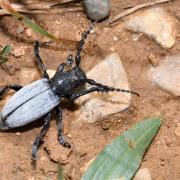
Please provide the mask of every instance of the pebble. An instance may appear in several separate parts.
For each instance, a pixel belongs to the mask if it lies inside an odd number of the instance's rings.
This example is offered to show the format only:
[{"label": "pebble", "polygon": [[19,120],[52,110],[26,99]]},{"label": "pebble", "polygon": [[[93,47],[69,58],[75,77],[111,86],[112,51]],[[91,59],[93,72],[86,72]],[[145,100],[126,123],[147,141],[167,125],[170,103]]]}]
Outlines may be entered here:
[{"label": "pebble", "polygon": [[16,70],[13,65],[9,62],[4,62],[6,63],[1,64],[2,69],[3,69],[11,75],[14,75]]},{"label": "pebble", "polygon": [[50,78],[52,78],[56,72],[56,71],[51,69],[47,69],[47,73],[48,73]]},{"label": "pebble", "polygon": [[109,0],[84,0],[84,5],[86,13],[89,19],[90,18],[92,20],[96,21],[100,21],[104,19],[109,16],[110,9],[110,5]]},{"label": "pebble", "polygon": [[16,135],[19,136],[22,134],[19,132],[17,132]]},{"label": "pebble", "polygon": [[19,34],[23,33],[25,29],[24,27],[19,27],[17,28],[16,29],[16,33]]},{"label": "pebble", "polygon": [[140,168],[133,179],[134,180],[152,180],[152,179],[149,169],[145,168],[142,168],[141,170]]},{"label": "pebble", "polygon": [[25,33],[28,38],[32,37],[32,30],[30,28],[26,28],[28,29],[25,29]]},{"label": "pebble", "polygon": [[69,132],[67,135],[68,138],[72,138],[72,136]]},{"label": "pebble", "polygon": [[104,122],[102,125],[102,129],[105,130],[109,130],[111,125],[110,122]]},{"label": "pebble", "polygon": [[160,60],[158,66],[156,67],[151,67],[149,71],[148,72],[149,79],[154,83],[159,86],[163,89],[175,95],[176,96],[180,96],[180,56],[168,56],[163,59]]},{"label": "pebble", "polygon": [[13,56],[16,58],[21,57],[25,55],[25,51],[27,48],[27,46],[21,46],[17,47],[13,47],[12,52]]},{"label": "pebble", "polygon": [[[76,116],[78,121],[85,121],[91,123],[95,122],[96,120],[107,116],[108,115],[116,113],[122,111],[126,109],[130,106],[131,94],[118,92],[100,93],[94,92],[81,97],[76,100],[76,103],[80,105],[80,107],[76,112]],[[87,77],[95,80],[95,81],[109,86],[122,88],[125,89],[130,89],[129,86],[127,76],[122,64],[121,60],[118,54],[116,53],[112,53],[106,57],[103,61],[98,64],[91,70],[87,73]]]},{"label": "pebble", "polygon": [[113,41],[117,42],[118,41],[118,37],[116,36],[114,36],[113,39]]},{"label": "pebble", "polygon": [[44,161],[48,159],[44,156],[43,156],[39,159],[42,161]]},{"label": "pebble", "polygon": [[151,54],[146,58],[148,58],[148,62],[153,66],[156,67],[158,64],[158,57],[154,56],[156,55]]},{"label": "pebble", "polygon": [[163,8],[149,8],[151,9],[143,10],[142,10],[129,16],[129,17],[125,22],[125,27],[129,30],[133,31],[134,32],[144,33],[145,34],[149,37],[153,39],[164,48],[167,49],[173,47],[173,46],[175,43],[176,34],[175,19],[170,16]]}]

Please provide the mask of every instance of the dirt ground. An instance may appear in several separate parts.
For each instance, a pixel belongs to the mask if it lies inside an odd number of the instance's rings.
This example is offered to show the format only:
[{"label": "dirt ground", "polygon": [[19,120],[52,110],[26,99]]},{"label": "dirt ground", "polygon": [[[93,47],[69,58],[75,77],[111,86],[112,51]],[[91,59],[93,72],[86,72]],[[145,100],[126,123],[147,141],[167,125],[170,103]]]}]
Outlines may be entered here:
[{"label": "dirt ground", "polygon": [[[119,21],[118,25],[111,27],[107,27],[104,22],[97,24],[92,34],[88,37],[82,57],[82,62],[81,66],[86,72],[99,62],[108,54],[113,51],[117,52],[120,56],[128,76],[130,87],[141,94],[141,98],[133,97],[131,107],[127,110],[104,118],[93,124],[82,122],[77,123],[74,117],[75,104],[62,103],[63,111],[63,133],[65,137],[72,145],[72,150],[67,150],[58,145],[56,134],[56,125],[54,115],[52,116],[52,120],[48,131],[44,138],[41,146],[38,151],[36,167],[32,165],[30,156],[32,143],[40,129],[42,122],[38,121],[28,126],[8,132],[0,132],[0,180],[33,180],[56,179],[57,173],[57,161],[59,160],[63,165],[65,179],[79,180],[83,172],[84,167],[108,142],[138,121],[156,115],[162,116],[163,120],[162,125],[156,137],[150,147],[143,160],[141,167],[149,169],[154,180],[180,180],[180,141],[179,137],[175,135],[175,130],[180,122],[180,107],[179,101],[180,99],[152,84],[147,77],[147,71],[151,66],[147,58],[152,54],[155,56],[158,64],[159,59],[168,55],[178,54],[180,51],[180,44],[179,37],[177,37],[175,46],[168,50],[163,49],[152,40],[143,35],[138,41],[132,41],[132,33],[122,28],[122,23],[124,19]],[[9,16],[4,16],[0,18],[0,44],[3,45],[7,43],[13,44],[14,50],[18,50],[23,53],[21,57],[16,58],[12,55],[9,56],[9,64],[5,67],[0,69],[0,85],[10,83],[26,84],[41,77],[34,62],[33,47],[32,42],[37,39],[44,42],[46,39],[33,32],[31,36],[26,28],[21,32],[16,30],[24,28],[21,24],[13,19]],[[33,20],[50,32],[60,38],[73,41],[65,41],[66,45],[65,49],[61,45],[57,48],[41,48],[40,52],[47,69],[56,69],[58,65],[64,61],[66,57],[70,52],[75,53],[73,43],[79,40],[82,32],[88,26],[89,22],[83,12],[72,12],[58,15],[44,15],[30,16]],[[126,8],[150,0],[111,0],[111,15],[118,13]],[[180,35],[180,0],[175,0],[171,3],[165,4],[159,6],[163,7],[173,16],[177,19],[177,30]],[[9,92],[0,102],[0,108],[2,108],[6,101],[14,92]],[[107,131],[102,128],[108,124],[109,128]],[[114,41],[115,35],[119,40]]]}]

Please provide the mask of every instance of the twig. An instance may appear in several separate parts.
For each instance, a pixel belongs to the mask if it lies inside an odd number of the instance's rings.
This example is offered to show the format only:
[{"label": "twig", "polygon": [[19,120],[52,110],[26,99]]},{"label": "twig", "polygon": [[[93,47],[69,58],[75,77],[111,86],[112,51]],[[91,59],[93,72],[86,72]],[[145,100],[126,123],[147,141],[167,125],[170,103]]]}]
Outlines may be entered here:
[{"label": "twig", "polygon": [[71,3],[76,1],[78,0],[52,0],[54,1],[46,2],[33,3],[29,3],[25,4],[25,7],[28,9],[40,10],[45,9],[50,9],[52,7],[57,5]]},{"label": "twig", "polygon": [[151,2],[140,4],[136,6],[122,12],[113,17],[109,20],[107,24],[110,25],[121,18],[130,14],[140,9],[147,7],[152,6],[163,3],[169,2],[172,0],[157,0],[153,2]]},{"label": "twig", "polygon": [[[75,7],[63,8],[59,8],[46,10],[42,9],[44,10],[31,10],[22,8],[18,7],[20,8],[13,8],[18,12],[30,14],[61,14],[67,12],[81,11],[84,9],[81,7]],[[10,13],[3,9],[0,9],[0,15],[3,15],[10,14]]]},{"label": "twig", "polygon": [[[63,7],[55,8],[51,8],[57,5],[62,5],[66,3],[76,2],[78,0],[53,0],[55,1],[48,2],[25,4],[11,3],[11,6],[18,12],[20,12],[30,14],[47,14],[51,13],[52,14],[56,14],[68,12],[77,11],[81,11],[83,10],[82,6],[66,7],[68,8]],[[5,10],[5,9],[0,9],[0,15],[5,15],[10,13]]]}]

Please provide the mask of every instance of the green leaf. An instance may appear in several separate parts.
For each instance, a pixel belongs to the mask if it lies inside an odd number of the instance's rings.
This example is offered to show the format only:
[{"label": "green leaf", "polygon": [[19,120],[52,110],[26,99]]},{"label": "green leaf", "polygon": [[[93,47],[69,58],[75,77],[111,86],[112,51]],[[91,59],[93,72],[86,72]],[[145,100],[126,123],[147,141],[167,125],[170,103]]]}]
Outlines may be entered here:
[{"label": "green leaf", "polygon": [[0,2],[0,6],[8,12],[15,18],[22,22],[33,30],[39,33],[43,36],[45,36],[51,39],[52,40],[58,40],[55,37],[46,31],[38,25],[33,22],[27,17],[23,15],[18,12],[12,7],[10,2],[8,1],[10,0],[1,0]]},{"label": "green leaf", "polygon": [[144,154],[160,126],[161,121],[159,117],[155,117],[153,118],[149,118],[137,123],[132,129],[128,130],[121,135],[114,139],[110,144],[106,145],[102,151],[92,163],[81,179],[82,180],[115,180],[120,179],[125,180],[129,180],[132,178],[139,167],[142,160]]},{"label": "green leaf", "polygon": [[58,169],[57,176],[57,180],[63,180],[63,169],[60,163],[58,161]]},{"label": "green leaf", "polygon": [[10,53],[11,49],[11,47],[8,43],[7,46],[6,44],[0,53],[1,56],[6,56]]},{"label": "green leaf", "polygon": [[10,53],[11,49],[11,46],[7,44],[8,45],[4,46],[5,47],[1,50],[0,55],[0,64],[1,64],[7,61],[7,57],[6,56]]},{"label": "green leaf", "polygon": [[32,22],[30,19],[25,16],[21,15],[19,13],[17,14],[11,14],[19,20],[22,21],[22,22],[33,30],[39,33],[43,36],[45,36],[53,40],[57,40],[55,37],[46,31],[38,25],[37,24]]}]

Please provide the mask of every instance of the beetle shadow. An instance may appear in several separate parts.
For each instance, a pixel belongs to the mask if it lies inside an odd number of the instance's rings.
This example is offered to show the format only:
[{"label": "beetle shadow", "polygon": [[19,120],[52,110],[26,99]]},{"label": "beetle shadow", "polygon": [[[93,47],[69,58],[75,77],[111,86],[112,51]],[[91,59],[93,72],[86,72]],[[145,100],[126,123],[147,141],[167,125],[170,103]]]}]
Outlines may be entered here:
[{"label": "beetle shadow", "polygon": [[13,129],[7,130],[5,131],[9,133],[13,133],[20,132],[21,133],[29,131],[32,129],[41,127],[42,125],[43,127],[44,120],[43,122],[43,118],[39,118],[41,119],[37,119],[36,121],[32,122],[31,123],[24,126],[18,127]]},{"label": "beetle shadow", "polygon": [[77,110],[78,108],[79,110],[80,105],[79,105],[73,101],[69,101],[65,99],[66,100],[63,100],[60,104],[60,106],[62,109],[63,112],[63,109],[67,109],[69,111],[73,112]]}]

